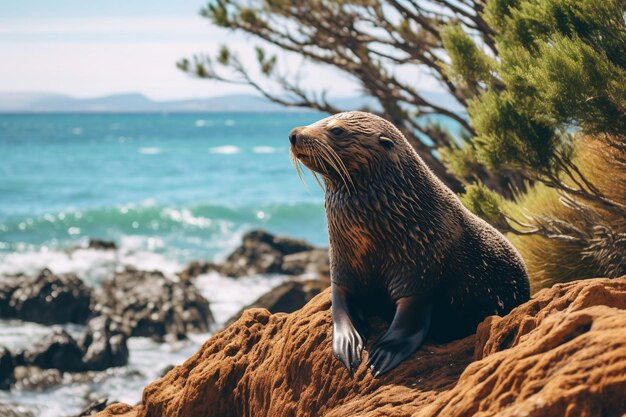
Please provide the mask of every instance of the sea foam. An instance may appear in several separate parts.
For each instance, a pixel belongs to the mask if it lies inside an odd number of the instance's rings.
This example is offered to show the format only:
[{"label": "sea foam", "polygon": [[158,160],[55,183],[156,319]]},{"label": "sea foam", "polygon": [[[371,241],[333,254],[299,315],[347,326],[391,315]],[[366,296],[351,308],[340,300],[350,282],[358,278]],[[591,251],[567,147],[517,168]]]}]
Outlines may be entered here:
[{"label": "sea foam", "polygon": [[0,276],[20,273],[35,274],[44,268],[48,268],[58,274],[72,273],[76,274],[88,283],[93,285],[110,275],[126,267],[131,267],[143,270],[158,270],[169,276],[173,276],[184,266],[166,254],[155,253],[153,249],[164,246],[159,238],[144,236],[126,236],[121,239],[120,248],[116,250],[101,250],[82,248],[71,250],[51,250],[45,247],[38,249],[6,253],[0,256]]},{"label": "sea foam", "polygon": [[148,155],[154,155],[158,154],[162,152],[162,149],[157,147],[141,147],[143,148],[139,148],[138,152],[141,154]]},{"label": "sea foam", "polygon": [[215,272],[198,276],[195,281],[196,286],[204,297],[210,302],[212,312],[218,326],[222,325],[243,307],[248,305],[270,290],[283,282],[287,277],[280,275],[263,275],[240,278],[232,278],[222,276]]},{"label": "sea foam", "polygon": [[211,153],[220,154],[236,154],[240,152],[242,150],[238,147],[233,145],[224,145],[226,146],[222,146],[211,148],[210,151]]},{"label": "sea foam", "polygon": [[214,121],[210,120],[205,120],[199,119],[201,120],[196,120],[195,123],[194,123],[196,127],[209,127],[214,125]]},{"label": "sea foam", "polygon": [[280,151],[282,149],[269,146],[257,146],[253,148],[253,152],[259,154],[267,154],[276,153]]}]

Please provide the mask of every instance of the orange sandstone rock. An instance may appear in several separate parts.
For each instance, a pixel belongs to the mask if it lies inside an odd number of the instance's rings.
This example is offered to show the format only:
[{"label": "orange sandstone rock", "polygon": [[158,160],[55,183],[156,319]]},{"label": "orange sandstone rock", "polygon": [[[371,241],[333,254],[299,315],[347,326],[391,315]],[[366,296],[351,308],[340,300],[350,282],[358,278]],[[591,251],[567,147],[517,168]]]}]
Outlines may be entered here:
[{"label": "orange sandstone rock", "polygon": [[[207,341],[196,354],[145,389],[141,404],[134,407],[116,404],[109,407],[98,416],[237,417],[241,416],[276,417],[322,416],[327,417],[431,416],[460,417],[513,416],[544,417],[620,417],[626,413],[626,276],[618,279],[593,279],[558,285],[540,292],[530,301],[518,307],[505,317],[491,316],[481,323],[476,335],[444,345],[427,345],[389,374],[374,380],[363,364],[353,376],[331,355],[330,292],[326,290],[296,313],[271,315],[264,309],[250,309],[239,320]],[[372,340],[383,330],[379,322]]]}]

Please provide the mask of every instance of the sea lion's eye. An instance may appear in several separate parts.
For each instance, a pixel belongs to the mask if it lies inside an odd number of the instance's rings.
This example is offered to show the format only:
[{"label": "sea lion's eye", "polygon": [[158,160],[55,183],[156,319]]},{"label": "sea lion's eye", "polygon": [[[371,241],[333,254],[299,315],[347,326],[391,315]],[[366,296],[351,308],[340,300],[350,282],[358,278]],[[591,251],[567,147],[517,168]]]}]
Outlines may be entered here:
[{"label": "sea lion's eye", "polygon": [[385,148],[388,149],[394,148],[395,144],[392,139],[389,138],[384,136],[380,136],[379,139],[380,144]]},{"label": "sea lion's eye", "polygon": [[337,127],[330,129],[330,131],[333,135],[338,136],[340,136],[344,134],[345,132],[345,130],[341,128]]}]

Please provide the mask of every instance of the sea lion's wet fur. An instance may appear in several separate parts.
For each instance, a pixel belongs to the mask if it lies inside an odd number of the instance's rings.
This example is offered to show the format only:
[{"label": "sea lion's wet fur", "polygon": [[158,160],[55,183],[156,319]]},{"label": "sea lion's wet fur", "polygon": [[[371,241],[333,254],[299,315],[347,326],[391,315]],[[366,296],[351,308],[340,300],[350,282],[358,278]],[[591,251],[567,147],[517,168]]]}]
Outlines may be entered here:
[{"label": "sea lion's wet fur", "polygon": [[[298,139],[291,149],[302,163],[322,176],[326,186],[325,203],[330,239],[331,281],[365,300],[372,295],[379,299],[386,293],[392,303],[403,297],[416,296],[420,302],[433,304],[431,335],[444,341],[472,333],[480,321],[490,314],[502,315],[529,298],[529,285],[526,270],[520,255],[502,234],[466,209],[455,194],[431,172],[399,130],[389,122],[372,114],[361,112],[348,112],[338,114],[292,132]],[[350,179],[344,178],[328,159],[328,146],[342,160]],[[331,132],[338,127],[345,131],[337,136]]]}]

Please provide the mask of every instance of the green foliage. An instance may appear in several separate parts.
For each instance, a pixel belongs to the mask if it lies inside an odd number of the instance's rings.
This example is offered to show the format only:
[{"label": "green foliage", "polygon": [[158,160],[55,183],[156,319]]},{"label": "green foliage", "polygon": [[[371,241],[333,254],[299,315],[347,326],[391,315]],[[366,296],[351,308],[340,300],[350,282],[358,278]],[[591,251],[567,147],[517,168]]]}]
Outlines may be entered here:
[{"label": "green foliage", "polygon": [[239,15],[239,19],[249,25],[254,27],[258,27],[263,25],[263,21],[259,18],[254,10],[249,8],[241,8]]},{"label": "green foliage", "polygon": [[[596,276],[618,276],[626,272],[626,207],[624,182],[626,153],[626,41],[625,2],[616,0],[489,0],[485,12],[485,19],[494,30],[500,61],[488,69],[499,80],[469,102],[468,111],[477,136],[472,140],[472,146],[442,154],[447,165],[459,173],[467,173],[472,150],[477,161],[495,169],[515,168],[536,182],[525,191],[516,193],[514,201],[506,201],[479,183],[470,185],[462,199],[468,208],[503,231],[507,231],[527,263],[534,289],[571,279]],[[450,26],[445,32],[444,44],[450,55],[454,72],[474,81],[487,70],[472,56],[476,47],[471,37]]]},{"label": "green foliage", "polygon": [[218,53],[217,58],[218,62],[223,65],[227,65],[230,61],[231,55],[230,51],[227,46],[223,45],[222,45]]},{"label": "green foliage", "polygon": [[604,51],[612,62],[623,67],[626,59],[626,45],[624,41],[626,30],[623,17],[625,4],[623,0],[518,0],[489,0],[485,12],[485,19],[498,33],[498,43],[507,47],[520,44],[529,49],[538,49],[537,41],[548,41],[558,34],[567,37],[578,37],[598,51]]},{"label": "green foliage", "polygon": [[227,7],[227,1],[223,0],[216,0],[218,1],[213,1],[200,11],[200,15],[204,17],[210,18],[215,25],[222,27],[230,27],[230,19]]},{"label": "green foliage", "polygon": [[483,183],[474,183],[467,186],[465,193],[460,196],[461,200],[465,207],[475,214],[499,229],[504,230],[508,229],[507,221],[503,211],[503,200],[501,196],[487,188]]},{"label": "green foliage", "polygon": [[552,163],[551,157],[555,151],[557,139],[555,130],[551,123],[539,115],[535,117],[528,117],[528,110],[523,103],[516,102],[508,93],[500,94],[490,91],[473,100],[469,105],[468,110],[474,127],[479,135],[473,141],[476,148],[476,156],[479,161],[493,168],[500,169],[511,167],[523,169],[529,167],[543,171],[549,169]]},{"label": "green foliage", "polygon": [[469,143],[464,143],[459,147],[443,148],[439,150],[439,157],[444,163],[447,169],[457,177],[463,179],[467,179],[472,178],[475,173],[475,167],[479,162],[476,160],[475,151]]},{"label": "green foliage", "polygon": [[493,64],[488,56],[478,48],[474,41],[464,31],[460,26],[455,24],[445,27],[441,32],[443,44],[450,58],[451,62],[447,69],[450,76],[455,79],[464,81],[467,85],[471,86],[478,82],[487,82],[490,78],[490,74]]},{"label": "green foliage", "polygon": [[277,62],[277,58],[275,55],[268,57],[265,52],[263,48],[257,46],[255,49],[256,50],[257,60],[260,66],[262,73],[269,76],[273,72]]},{"label": "green foliage", "polygon": [[501,33],[505,30],[508,22],[507,19],[511,16],[511,11],[519,7],[521,0],[489,0],[485,9],[484,14],[485,19],[496,32]]},{"label": "green foliage", "polygon": [[[501,62],[498,68],[498,75],[504,86],[494,88],[472,101],[468,110],[478,136],[474,142],[478,160],[496,168],[513,167],[524,170],[531,179],[542,175],[558,166],[558,161],[568,154],[570,135],[562,133],[577,127],[590,134],[598,133],[623,134],[626,130],[626,72],[622,64],[626,51],[626,25],[623,19],[623,4],[617,1],[598,2],[593,0],[492,0],[487,3],[486,21],[498,30],[496,41],[499,49]],[[475,67],[471,62],[457,61],[473,72]],[[467,36],[464,42],[472,42]]]},{"label": "green foliage", "polygon": [[494,0],[487,4],[486,20],[499,29],[497,40],[502,53],[502,78],[510,85],[511,89],[519,98],[535,92],[540,95],[537,112],[554,118],[556,123],[574,123],[590,132],[606,131],[615,133],[624,131],[625,125],[624,117],[625,99],[624,87],[626,58],[626,25],[624,21],[624,2],[616,0],[599,1],[591,0],[529,0],[521,2]]},{"label": "green foliage", "polygon": [[611,63],[603,51],[597,51],[577,37],[570,38],[557,34],[550,43],[541,43],[539,49],[540,58],[527,74],[527,83],[538,87],[538,110],[551,115],[561,124],[575,123],[583,127],[587,133],[607,132],[616,134],[626,132],[626,118],[624,112],[626,101],[626,71]]},{"label": "green foliage", "polygon": [[241,23],[250,27],[264,27],[265,23],[263,20],[253,8],[247,7],[233,7],[230,0],[212,0],[207,6],[200,11],[201,16],[211,19],[214,24],[221,27],[230,28],[235,27]]}]

